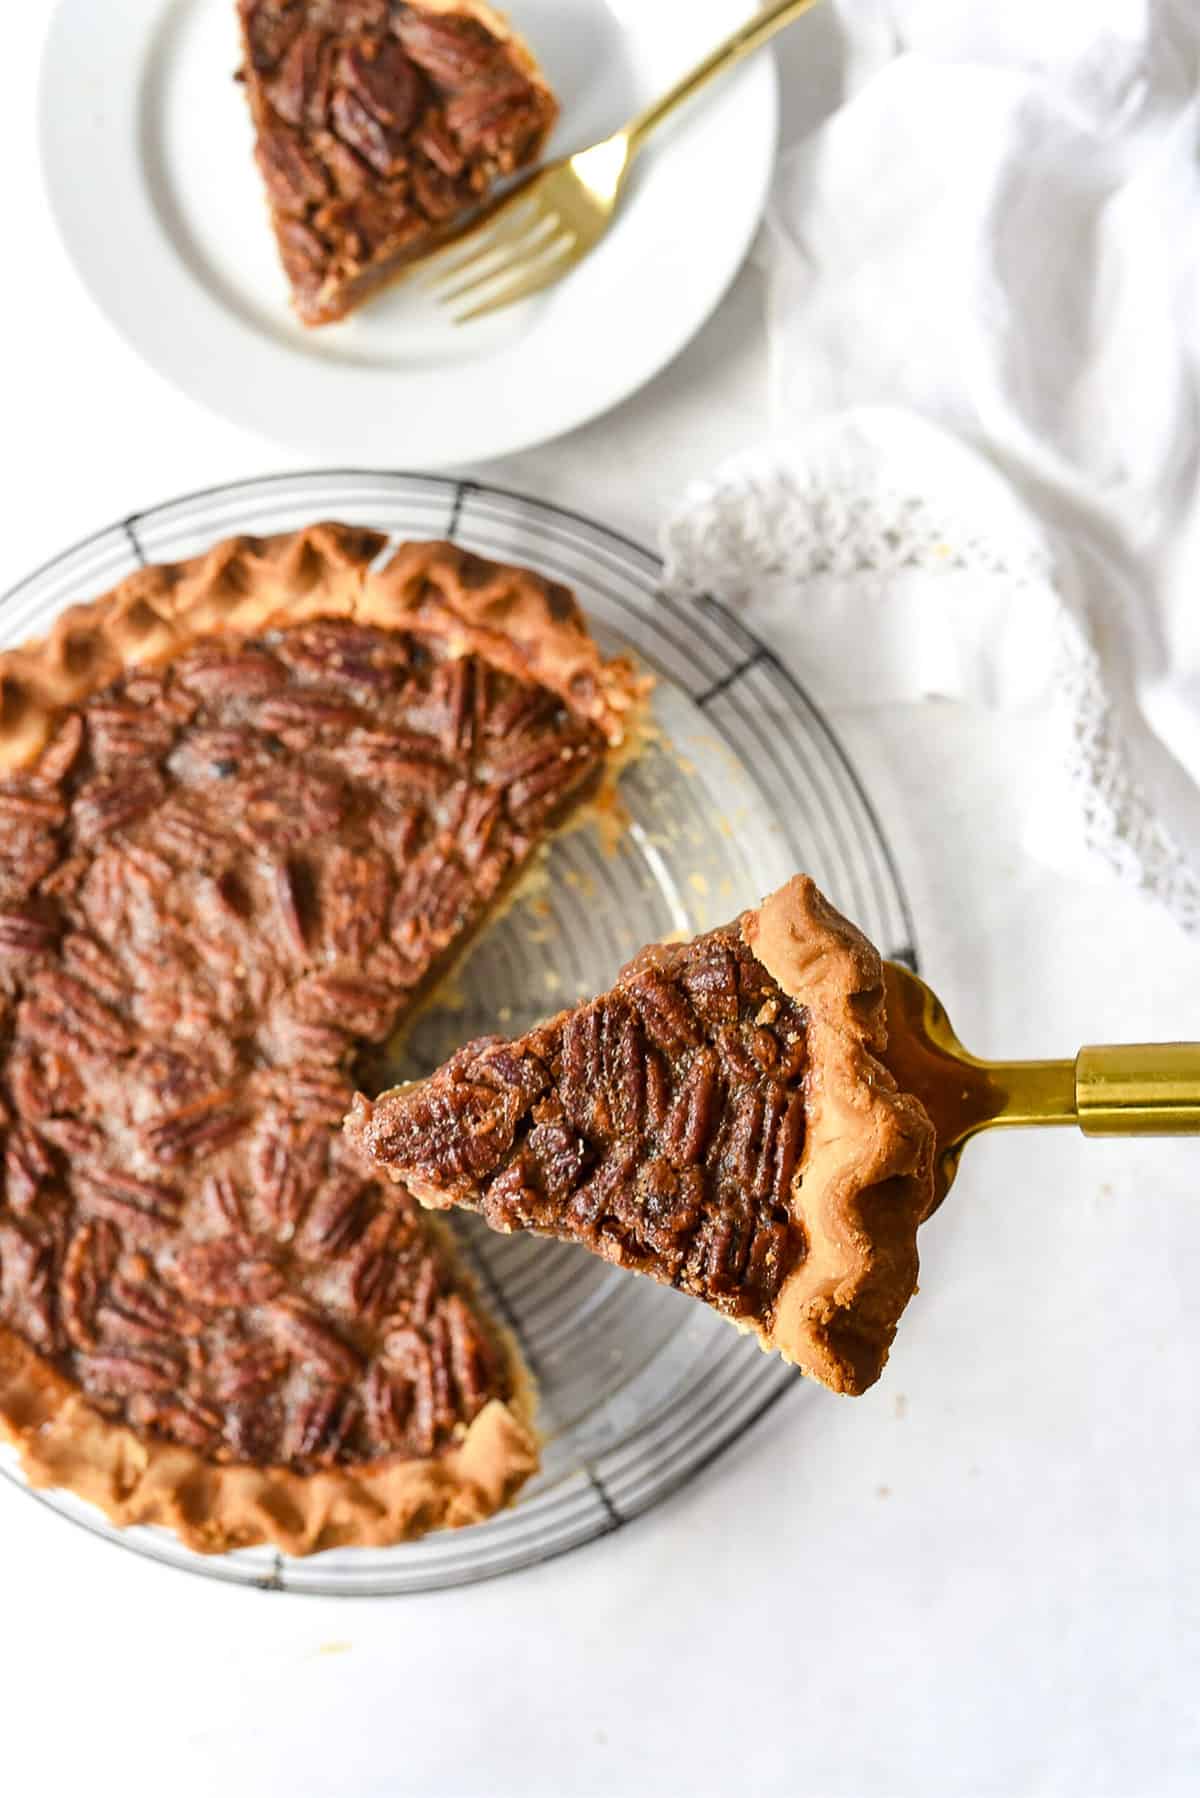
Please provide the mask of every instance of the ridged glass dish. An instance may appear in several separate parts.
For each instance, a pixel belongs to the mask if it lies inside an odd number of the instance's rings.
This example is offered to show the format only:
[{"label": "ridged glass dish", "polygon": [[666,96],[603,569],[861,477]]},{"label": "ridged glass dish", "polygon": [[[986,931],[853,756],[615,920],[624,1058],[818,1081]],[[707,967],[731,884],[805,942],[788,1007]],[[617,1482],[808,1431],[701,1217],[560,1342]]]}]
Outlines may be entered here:
[{"label": "ridged glass dish", "polygon": [[[603,526],[566,511],[478,483],[390,473],[340,472],[279,477],[209,490],[129,518],[59,556],[0,600],[0,645],[38,635],[63,606],[94,596],[144,563],[177,560],[235,533],[275,533],[328,517],[376,527],[403,539],[451,536],[480,554],[525,564],[574,587],[604,648],[630,648],[657,677],[651,742],[620,783],[627,825],[613,842],[584,826],[560,838],[520,899],[483,936],[447,993],[409,1032],[398,1077],[426,1072],[465,1039],[488,1030],[519,1031],[576,998],[601,989],[643,943],[723,923],[801,868],[891,957],[916,965],[910,912],[881,826],[847,757],[815,705],[746,627],[713,599],[681,604],[661,595],[659,559]],[[389,1549],[338,1550],[295,1561],[264,1548],[211,1558],[193,1554],[160,1529],[115,1530],[87,1503],[59,1491],[30,1494],[72,1521],[134,1552],[220,1580],[308,1594],[387,1595],[459,1585],[531,1565],[616,1529],[669,1494],[737,1439],[799,1376],[705,1308],[566,1245],[494,1235],[472,1218],[455,1223],[486,1300],[516,1334],[539,1385],[544,1465],[511,1510],[480,1526]],[[12,1451],[0,1449],[0,1473],[24,1485]]]}]

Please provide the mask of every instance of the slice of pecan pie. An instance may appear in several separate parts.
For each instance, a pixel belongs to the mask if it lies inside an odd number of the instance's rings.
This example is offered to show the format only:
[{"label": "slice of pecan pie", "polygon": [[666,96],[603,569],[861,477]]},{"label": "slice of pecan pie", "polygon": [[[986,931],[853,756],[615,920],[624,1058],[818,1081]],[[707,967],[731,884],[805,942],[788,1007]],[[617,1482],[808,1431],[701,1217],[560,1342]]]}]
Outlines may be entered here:
[{"label": "slice of pecan pie", "polygon": [[0,655],[0,1419],[35,1482],[73,1487],[122,1523],[161,1522],[202,1551],[267,1540],[294,1553],[346,1543],[383,1543],[484,1517],[506,1501],[537,1463],[529,1391],[513,1348],[480,1314],[450,1250],[413,1201],[360,1164],[338,1126],[352,1096],[355,1056],[388,1037],[507,890],[540,842],[598,786],[640,689],[628,664],[602,661],[569,594],[534,575],[485,563],[448,544],[407,545],[375,572],[383,537],[329,524],[277,539],[230,541],[189,563],[143,570],[96,603],[65,613],[47,640]]},{"label": "slice of pecan pie", "polygon": [[463,1048],[431,1079],[369,1101],[360,1096],[346,1125],[349,1136],[430,1206],[466,1205],[501,1232],[524,1229],[582,1243],[602,1256],[700,1298],[835,1390],[860,1394],[878,1378],[917,1275],[916,1231],[932,1204],[933,1127],[918,1100],[902,1092],[881,1059],[888,1042],[881,961],[874,948],[801,876],[737,921],[680,946],[646,948],[621,972],[610,992],[561,1014],[517,1041],[486,1037]]},{"label": "slice of pecan pie", "polygon": [[309,326],[339,320],[436,243],[484,198],[495,180],[537,161],[557,116],[557,104],[528,47],[484,0],[239,0],[244,52],[243,74],[257,137],[256,156],[266,184],[277,241],[299,316]]}]

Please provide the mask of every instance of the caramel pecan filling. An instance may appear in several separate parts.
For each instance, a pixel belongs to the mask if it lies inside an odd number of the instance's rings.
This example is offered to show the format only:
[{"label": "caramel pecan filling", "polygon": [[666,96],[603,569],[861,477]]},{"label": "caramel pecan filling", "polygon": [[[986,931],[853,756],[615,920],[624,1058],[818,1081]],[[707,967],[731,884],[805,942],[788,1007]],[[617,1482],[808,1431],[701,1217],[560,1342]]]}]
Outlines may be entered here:
[{"label": "caramel pecan filling", "polygon": [[510,46],[472,15],[380,0],[240,0],[247,53],[245,75],[258,135],[256,156],[268,189],[282,256],[302,314],[312,323],[345,311],[362,276],[420,251],[423,240],[477,203],[497,175],[510,172],[536,155],[553,121],[556,107],[547,89],[532,80]]},{"label": "caramel pecan filling", "polygon": [[447,1448],[491,1396],[509,1397],[511,1375],[410,1198],[367,1174],[336,1129],[353,1091],[351,1068],[363,1044],[381,1042],[564,807],[599,773],[604,742],[550,695],[416,637],[323,621],[244,642],[204,642],[161,670],[132,672],[70,714],[33,768],[0,783],[0,1320],[78,1384],[102,1413],[222,1459],[311,1467]]},{"label": "caramel pecan filling", "polygon": [[581,1242],[619,1266],[635,1269],[702,1299],[728,1315],[769,1322],[781,1286],[807,1247],[788,1204],[806,1134],[806,1015],[775,983],[732,925],[679,947],[646,950],[623,971],[610,993],[565,1013],[515,1043],[487,1037],[467,1046],[427,1082],[359,1105],[349,1130],[382,1165],[398,1168],[430,1202],[467,1204],[500,1231],[528,1229]]}]

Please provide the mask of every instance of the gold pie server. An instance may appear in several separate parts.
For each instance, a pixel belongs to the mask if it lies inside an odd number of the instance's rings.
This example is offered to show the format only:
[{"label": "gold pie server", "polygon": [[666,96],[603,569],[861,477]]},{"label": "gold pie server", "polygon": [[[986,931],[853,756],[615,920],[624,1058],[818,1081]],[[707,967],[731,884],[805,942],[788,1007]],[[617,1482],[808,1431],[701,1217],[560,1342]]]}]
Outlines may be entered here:
[{"label": "gold pie server", "polygon": [[982,1061],[964,1049],[938,996],[916,975],[898,963],[884,963],[890,1045],[883,1058],[903,1088],[923,1100],[936,1131],[935,1205],[941,1202],[955,1177],[965,1144],[984,1129],[1076,1125],[1087,1136],[1162,1136],[1200,1134],[1200,1042],[1084,1047],[1074,1059],[1001,1062]]},{"label": "gold pie server", "polygon": [[[775,0],[743,25],[661,98],[614,135],[524,177],[483,208],[426,263],[443,304],[466,307],[455,312],[455,323],[464,323],[513,304],[556,283],[595,248],[613,221],[632,165],[651,134],[698,93],[816,5],[818,0]],[[471,251],[446,264],[447,249],[460,250],[469,242]]]}]

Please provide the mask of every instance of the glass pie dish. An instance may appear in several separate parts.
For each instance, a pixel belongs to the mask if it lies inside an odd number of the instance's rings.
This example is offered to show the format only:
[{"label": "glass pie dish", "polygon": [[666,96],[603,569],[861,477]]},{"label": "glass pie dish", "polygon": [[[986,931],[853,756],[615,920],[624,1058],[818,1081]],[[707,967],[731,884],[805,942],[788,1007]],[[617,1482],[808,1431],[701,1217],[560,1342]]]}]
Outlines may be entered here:
[{"label": "glass pie dish", "polygon": [[[559,1007],[600,988],[644,942],[697,933],[732,917],[802,868],[890,959],[916,964],[910,911],[878,819],[849,761],[816,706],[745,626],[713,599],[682,605],[661,594],[659,560],[599,523],[478,483],[387,473],[343,472],[280,477],[213,489],[129,518],[57,557],[0,601],[0,645],[38,635],[64,606],[92,596],[145,563],[178,560],[234,533],[271,534],[328,517],[377,528],[399,539],[450,537],[485,556],[529,566],[575,589],[603,651],[630,648],[657,677],[649,745],[621,779],[621,829],[579,828],[559,838],[519,898],[484,934],[439,1000],[416,1020],[389,1075],[399,1080],[426,1074],[466,1039],[496,1028],[515,1035]],[[295,1561],[266,1547],[209,1558],[191,1552],[164,1530],[117,1530],[84,1501],[57,1489],[30,1494],[94,1533],[161,1562],[236,1583],[313,1594],[386,1595],[458,1585],[536,1563],[620,1527],[681,1485],[751,1426],[799,1377],[704,1308],[565,1245],[496,1236],[468,1217],[455,1224],[487,1305],[515,1334],[539,1388],[544,1465],[511,1509],[478,1526],[387,1549],[336,1550]],[[14,1453],[0,1448],[0,1474],[23,1487]]]}]

